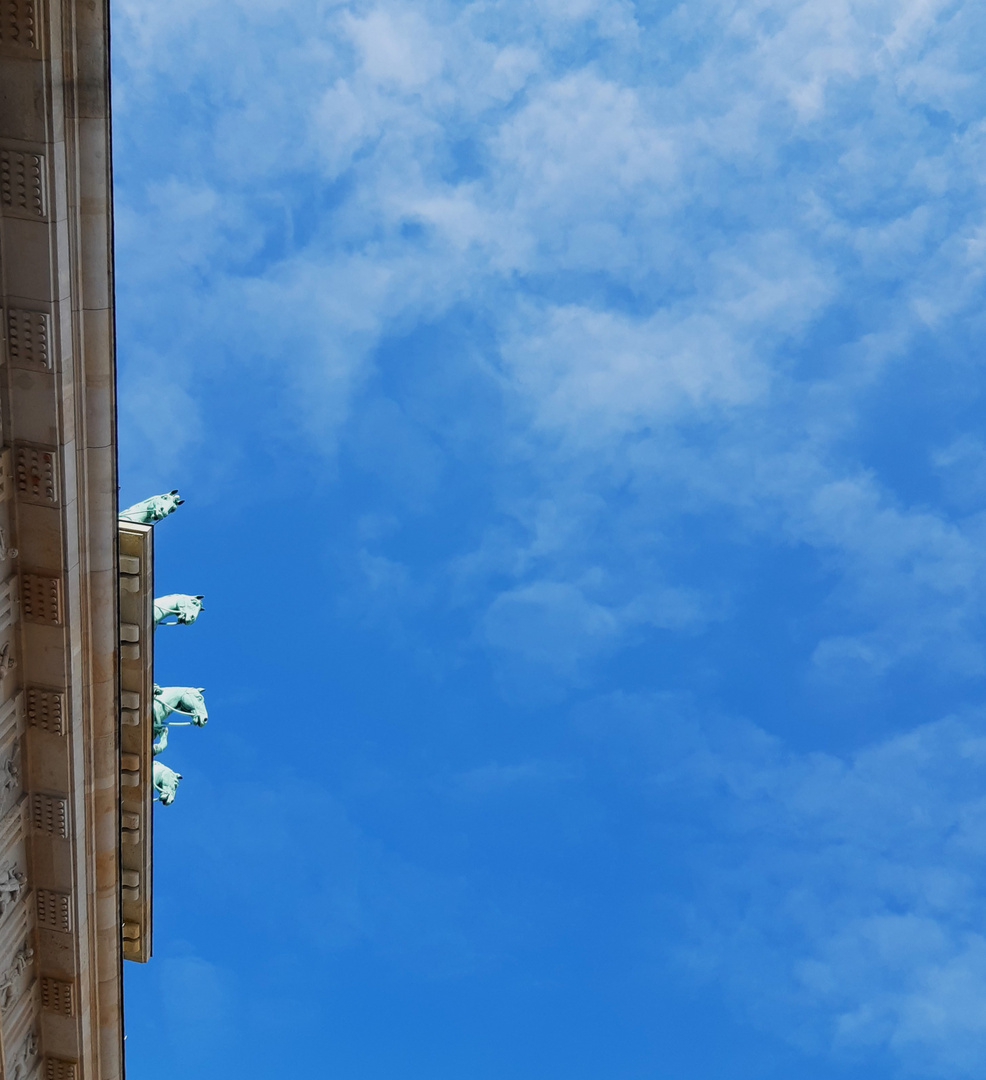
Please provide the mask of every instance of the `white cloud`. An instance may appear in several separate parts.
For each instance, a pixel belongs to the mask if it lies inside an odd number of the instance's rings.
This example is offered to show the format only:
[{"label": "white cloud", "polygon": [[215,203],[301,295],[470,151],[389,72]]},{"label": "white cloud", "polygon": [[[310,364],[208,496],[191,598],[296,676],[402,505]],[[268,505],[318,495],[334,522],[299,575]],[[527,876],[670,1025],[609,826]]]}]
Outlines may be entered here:
[{"label": "white cloud", "polygon": [[986,1045],[986,937],[983,933],[986,802],[981,781],[986,759],[986,716],[980,711],[945,718],[874,742],[849,755],[791,750],[753,724],[705,714],[682,698],[617,694],[587,702],[578,711],[581,727],[627,767],[621,781],[638,792],[662,834],[674,833],[688,871],[676,870],[674,892],[664,892],[658,901],[681,920],[656,946],[699,983],[711,982],[750,1020],[813,1054],[872,1067],[875,1075],[962,1078],[979,1076]]},{"label": "white cloud", "polygon": [[612,647],[618,634],[618,623],[614,613],[607,608],[588,599],[573,585],[550,582],[539,582],[499,595],[485,616],[484,624],[486,640],[495,648],[548,668],[565,678],[577,678],[584,663],[600,652]]},{"label": "white cloud", "polygon": [[394,6],[391,10],[377,7],[361,18],[345,13],[342,19],[343,29],[356,45],[360,53],[362,67],[369,79],[382,87],[392,82],[406,90],[421,86],[439,76],[444,65],[442,43],[433,33],[429,22],[415,11]]},{"label": "white cloud", "polygon": [[981,928],[984,847],[979,835],[986,807],[980,784],[986,757],[986,732],[981,715],[932,723],[864,749],[846,761],[826,754],[792,755],[769,741],[710,733],[706,750],[664,764],[665,782],[679,783],[689,774],[700,787],[712,783],[729,794],[720,808],[727,830],[742,842],[729,848],[728,864],[716,868],[707,857],[698,872],[700,897],[692,913],[698,943],[687,958],[696,969],[721,980],[765,1024],[807,1044],[823,1042],[844,1055],[890,1052],[903,1072],[922,1076],[971,1077],[978,1075],[986,1045],[986,941]]},{"label": "white cloud", "polygon": [[[969,80],[979,69],[968,40],[976,17],[964,6],[886,0],[866,7],[785,0],[688,5],[649,22],[621,2],[462,7],[437,1],[411,8],[402,3],[177,5],[166,17],[143,4],[123,3],[117,12],[119,116],[128,127],[157,93],[204,122],[174,124],[175,166],[138,186],[122,183],[120,306],[152,319],[161,279],[174,279],[165,302],[183,312],[172,346],[179,355],[196,326],[274,384],[278,415],[302,419],[319,448],[332,455],[382,342],[464,306],[489,323],[500,353],[497,367],[514,434],[512,469],[523,463],[545,491],[498,508],[528,529],[530,507],[585,482],[601,508],[626,484],[643,495],[660,474],[678,488],[676,499],[650,518],[635,507],[608,530],[631,544],[630,529],[660,530],[660,513],[725,509],[753,531],[812,546],[843,578],[836,597],[869,628],[818,641],[817,661],[854,655],[876,670],[948,647],[957,670],[976,674],[983,665],[971,634],[981,597],[978,525],[953,521],[947,506],[909,506],[853,445],[866,399],[930,326],[941,338],[978,310],[982,281],[981,101]],[[505,596],[544,579],[575,589],[587,566],[559,552],[558,562],[535,568],[522,556]],[[145,397],[163,377],[162,400],[187,400],[193,367],[176,358],[140,374]],[[812,335],[831,311],[852,311],[859,330],[834,344]],[[713,442],[699,445],[678,432],[698,428]]]},{"label": "white cloud", "polygon": [[[810,551],[827,581],[806,654],[820,693],[826,678],[879,679],[903,665],[955,680],[986,673],[980,622],[986,596],[982,433],[956,405],[941,406],[945,435],[919,420],[942,402],[920,386],[926,408],[892,417],[893,389],[927,364],[954,401],[978,394],[984,243],[982,17],[972,5],[923,0],[819,3],[815,0],[698,1],[655,16],[618,0],[502,4],[205,2],[156,5],[121,0],[115,15],[119,141],[144,167],[119,169],[120,313],[129,339],[155,342],[123,356],[123,439],[142,476],[198,466],[201,432],[220,425],[195,393],[204,370],[260,386],[263,424],[230,425],[223,436],[255,440],[257,427],[294,433],[296,454],[319,454],[382,475],[373,433],[385,430],[412,484],[379,512],[427,512],[465,435],[403,414],[372,381],[383,350],[461,310],[472,318],[483,377],[500,395],[493,420],[464,395],[459,427],[496,450],[482,487],[486,517],[462,531],[458,549],[424,572],[375,549],[378,533],[357,536],[361,589],[384,600],[394,621],[426,604],[455,604],[510,681],[586,686],[595,665],[650,630],[692,634],[725,616],[741,581],[714,582],[716,566],[678,575],[666,564],[679,520],[710,520],[739,549],[756,544]],[[973,1076],[983,1051],[984,944],[978,925],[980,743],[975,721],[945,721],[844,760],[732,748],[705,757],[744,809],[746,860],[723,886],[732,918],[738,889],[750,902],[740,927],[707,915],[705,957],[754,999],[771,980],[742,981],[744,963],[766,965],[804,1016],[827,1017],[830,1045],[877,1048],[926,1075]],[[432,364],[405,362],[406,380],[426,396],[436,384]],[[176,437],[157,441],[147,418],[163,410]],[[794,960],[777,941],[776,926],[799,942]],[[923,467],[943,488],[909,483]],[[962,766],[958,792],[947,762]]]}]

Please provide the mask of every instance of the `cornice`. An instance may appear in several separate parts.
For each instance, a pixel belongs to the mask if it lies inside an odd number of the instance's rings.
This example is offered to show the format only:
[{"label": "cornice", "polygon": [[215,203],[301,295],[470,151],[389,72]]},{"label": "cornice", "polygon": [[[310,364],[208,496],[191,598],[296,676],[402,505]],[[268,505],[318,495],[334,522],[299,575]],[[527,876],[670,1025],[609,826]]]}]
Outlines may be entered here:
[{"label": "cornice", "polygon": [[[102,0],[5,0],[0,18],[0,278],[3,342],[0,478],[0,548],[17,548],[0,563],[0,593],[8,596],[10,628],[0,630],[0,661],[5,643],[16,665],[0,679],[0,760],[4,709],[13,717],[8,749],[21,787],[17,803],[4,813],[0,794],[0,907],[4,874],[24,873],[23,887],[0,918],[0,1051],[7,1074],[28,1077],[43,1065],[43,1075],[113,1080],[123,1075],[121,965],[119,650],[116,442],[107,6]],[[9,983],[10,1019],[2,1007],[4,978],[19,967]],[[4,935],[5,920],[24,932]]]}]

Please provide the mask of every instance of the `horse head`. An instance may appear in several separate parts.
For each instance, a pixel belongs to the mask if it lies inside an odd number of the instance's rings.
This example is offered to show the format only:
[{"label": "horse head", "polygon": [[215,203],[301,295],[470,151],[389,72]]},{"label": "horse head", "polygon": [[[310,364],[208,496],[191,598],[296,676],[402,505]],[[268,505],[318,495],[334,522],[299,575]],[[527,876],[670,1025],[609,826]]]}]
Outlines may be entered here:
[{"label": "horse head", "polygon": [[166,517],[185,501],[179,497],[178,489],[174,489],[170,492],[153,496],[120,512],[119,516],[121,520],[138,523],[152,524]]},{"label": "horse head", "polygon": [[195,688],[187,687],[182,697],[180,703],[182,710],[191,713],[191,722],[196,726],[204,726],[208,720],[208,714],[204,700],[203,693],[204,688]]},{"label": "horse head", "polygon": [[[204,608],[202,602],[204,598],[202,594],[195,595],[181,594],[170,594],[154,598],[153,605],[154,626],[163,625],[189,625],[195,622],[198,616]],[[174,622],[165,622],[170,616],[174,617]]]},{"label": "horse head", "polygon": [[152,780],[154,788],[158,792],[159,800],[163,805],[170,805],[174,800],[179,782],[182,778],[181,774],[174,771],[160,762],[155,760],[152,766]]},{"label": "horse head", "polygon": [[196,726],[204,726],[208,719],[208,715],[203,696],[203,688],[180,686],[162,687],[154,684],[154,697],[155,725],[164,726],[173,721],[169,719],[171,713],[190,717],[190,722]]},{"label": "horse head", "polygon": [[178,602],[175,614],[177,621],[181,624],[189,625],[195,622],[198,616],[204,609],[202,602],[204,598],[201,594],[192,596],[183,594],[177,597]]}]

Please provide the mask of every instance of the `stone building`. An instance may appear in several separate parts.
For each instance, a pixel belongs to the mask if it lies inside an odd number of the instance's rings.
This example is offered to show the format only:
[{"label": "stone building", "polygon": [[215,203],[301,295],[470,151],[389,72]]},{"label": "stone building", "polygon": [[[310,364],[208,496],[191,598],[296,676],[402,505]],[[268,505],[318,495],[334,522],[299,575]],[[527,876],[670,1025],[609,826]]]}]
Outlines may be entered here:
[{"label": "stone building", "polygon": [[123,1075],[122,959],[146,960],[150,951],[150,861],[151,527],[118,526],[107,6],[105,0],[0,0],[0,278],[3,338],[0,396],[0,1073],[5,1080],[112,1080]]}]

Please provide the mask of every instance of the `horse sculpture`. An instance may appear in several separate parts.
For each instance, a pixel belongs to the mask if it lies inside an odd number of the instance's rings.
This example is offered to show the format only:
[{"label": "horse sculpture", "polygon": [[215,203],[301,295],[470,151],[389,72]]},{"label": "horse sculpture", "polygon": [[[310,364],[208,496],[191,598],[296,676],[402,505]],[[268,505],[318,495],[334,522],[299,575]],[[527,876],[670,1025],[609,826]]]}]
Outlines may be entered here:
[{"label": "horse sculpture", "polygon": [[160,801],[164,805],[170,805],[174,800],[179,782],[182,778],[181,774],[174,771],[155,759],[152,765],[152,780],[154,788],[159,793],[156,801]]},{"label": "horse sculpture", "polygon": [[153,524],[175,511],[184,501],[179,496],[178,489],[173,489],[171,492],[151,497],[121,511],[118,516],[121,521],[134,523]]},{"label": "horse sculpture", "polygon": [[[154,625],[189,625],[194,623],[200,612],[204,609],[202,603],[203,595],[170,594],[153,600],[153,611]],[[175,622],[164,622],[171,616],[175,618]]]},{"label": "horse sculpture", "polygon": [[208,715],[202,692],[203,688],[181,687],[161,687],[155,684],[153,699],[152,751],[155,756],[163,751],[167,745],[168,739],[169,717],[175,713],[190,718],[183,722],[171,721],[176,724],[188,724],[201,727],[207,723]]}]

